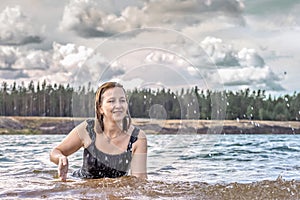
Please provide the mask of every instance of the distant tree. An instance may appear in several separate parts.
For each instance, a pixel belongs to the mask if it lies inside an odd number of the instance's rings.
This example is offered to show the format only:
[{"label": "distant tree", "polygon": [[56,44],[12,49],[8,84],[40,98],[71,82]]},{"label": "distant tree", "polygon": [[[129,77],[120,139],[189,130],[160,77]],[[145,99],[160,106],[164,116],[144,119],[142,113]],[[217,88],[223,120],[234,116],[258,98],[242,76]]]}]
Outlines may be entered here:
[{"label": "distant tree", "polygon": [[283,101],[279,100],[276,104],[273,111],[273,120],[275,120],[284,121],[289,120],[289,113],[285,103]]},{"label": "distant tree", "polygon": [[[165,88],[154,90],[149,88],[128,90],[129,108],[132,117],[147,118],[151,117],[173,119],[231,119],[278,120],[300,120],[300,94],[295,92],[293,95],[286,95],[274,98],[270,94],[267,98],[264,90],[251,91],[249,88],[244,90],[234,91],[219,91],[203,90],[196,86],[192,88],[188,88],[173,92],[171,89]],[[33,116],[94,117],[94,100],[95,94],[90,82],[87,86],[83,85],[75,89],[69,85],[49,84],[45,80],[40,84],[38,81],[35,88],[35,82],[30,81],[27,87],[23,82],[19,85],[15,82],[9,86],[6,82],[2,82],[0,89],[0,115],[5,116]],[[154,106],[159,104],[161,107]]]}]

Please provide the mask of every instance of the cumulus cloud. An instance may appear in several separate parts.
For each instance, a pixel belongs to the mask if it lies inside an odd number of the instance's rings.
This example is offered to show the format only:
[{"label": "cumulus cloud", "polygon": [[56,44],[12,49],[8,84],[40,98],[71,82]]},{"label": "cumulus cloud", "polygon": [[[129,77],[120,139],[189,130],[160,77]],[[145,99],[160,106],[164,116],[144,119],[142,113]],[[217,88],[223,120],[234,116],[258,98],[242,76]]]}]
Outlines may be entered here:
[{"label": "cumulus cloud", "polygon": [[201,45],[214,62],[218,68],[218,73],[208,74],[208,78],[217,81],[221,78],[224,85],[227,86],[244,86],[253,88],[260,88],[274,90],[285,90],[280,84],[281,77],[275,74],[270,67],[266,65],[264,59],[253,49],[244,48],[240,50],[235,50],[231,45],[225,44],[220,38],[207,37],[202,41]]},{"label": "cumulus cloud", "polygon": [[267,89],[277,91],[284,90],[284,89],[277,81],[281,80],[279,76],[272,72],[273,71],[269,68],[271,67],[266,66],[262,68],[258,68],[253,66],[252,67],[248,66],[250,67],[236,68],[227,68],[220,69],[218,70],[218,74],[212,74],[208,77],[214,80],[215,81],[219,81],[220,76],[225,86],[241,86],[253,88],[258,89]]},{"label": "cumulus cloud", "polygon": [[65,8],[62,19],[60,25],[60,30],[70,30],[74,31],[79,35],[83,37],[107,37],[119,32],[130,30],[130,29],[140,27],[143,20],[143,12],[136,7],[127,7],[121,12],[119,16],[112,13],[109,13],[97,5],[95,1],[89,0],[74,0],[69,3]]},{"label": "cumulus cloud", "polygon": [[200,1],[196,0],[189,1],[169,0],[156,0],[146,1],[143,6],[129,6],[116,13],[109,12],[99,6],[96,1],[88,0],[73,0],[67,5],[66,5],[60,25],[60,30],[69,30],[74,31],[79,35],[83,37],[106,37],[118,33],[138,28],[153,26],[163,26],[166,28],[172,28],[181,29],[187,25],[193,25],[198,24],[215,17],[221,14],[225,18],[227,22],[234,18],[234,23],[244,23],[241,14],[243,7],[242,1],[232,0],[204,0]]},{"label": "cumulus cloud", "polygon": [[83,46],[72,44],[61,44],[54,42],[51,51],[31,50],[25,47],[7,46],[0,46],[0,61],[1,79],[5,80],[9,82],[17,80],[32,80],[41,81],[45,80],[51,83],[73,83],[77,85],[87,84],[89,82],[96,82],[99,80],[99,76],[105,72],[107,78],[111,78],[115,76],[123,74],[122,66],[116,65],[108,67],[108,61],[103,56],[98,53],[95,53],[93,49]]},{"label": "cumulus cloud", "polygon": [[235,50],[231,44],[227,44],[222,41],[222,39],[218,38],[211,37],[207,37],[201,42],[201,46],[216,65],[220,67],[225,66],[237,66],[244,67],[249,66],[260,67],[264,67],[265,63],[263,58],[257,53],[255,49],[252,49],[244,48],[239,51]]},{"label": "cumulus cloud", "polygon": [[30,69],[45,69],[49,67],[49,63],[51,62],[49,58],[49,53],[44,51],[36,50],[30,50],[13,46],[1,46],[0,49],[0,69],[3,70],[9,70]]},{"label": "cumulus cloud", "polygon": [[[0,56],[1,78],[5,80],[20,79],[44,81],[56,83],[72,83],[76,85],[86,84],[89,82],[95,83],[116,78],[123,80],[138,78],[143,78],[148,81],[155,80],[164,80],[165,83],[182,85],[187,84],[190,86],[200,82],[211,82],[220,83],[229,87],[244,87],[275,90],[281,90],[285,89],[280,85],[281,77],[274,73],[270,67],[266,65],[263,58],[253,49],[243,48],[239,50],[234,49],[232,45],[224,43],[220,38],[209,37],[202,40],[199,47],[181,43],[178,47],[178,52],[173,46],[171,51],[160,49],[146,49],[137,51],[132,57],[122,57],[115,62],[111,63],[99,53],[90,48],[73,44],[65,44],[53,43],[51,51],[34,50],[30,50],[25,47],[5,46],[0,46]],[[128,60],[141,60],[136,66],[129,66]],[[181,57],[183,51],[189,52],[190,56]],[[207,67],[206,65],[215,64],[218,68]],[[211,64],[207,60],[212,60]],[[178,84],[178,80],[183,81]]]},{"label": "cumulus cloud", "polygon": [[0,48],[0,69],[11,69],[13,64],[15,63],[17,59],[20,55],[21,53],[18,49],[14,47],[5,46]]},{"label": "cumulus cloud", "polygon": [[59,66],[59,67],[63,66],[65,70],[71,70],[78,67],[81,68],[87,58],[93,53],[93,49],[85,47],[86,46],[79,46],[71,43],[64,45],[54,42],[53,45],[53,51],[52,58],[54,67],[55,66]]},{"label": "cumulus cloud", "polygon": [[[198,52],[198,57],[195,51],[195,47],[185,50],[191,53],[190,59],[194,59],[192,63],[187,62],[190,60],[184,60],[177,56],[177,57],[173,54],[155,50],[145,57],[145,61],[149,63],[159,63],[163,65],[168,65],[179,72],[180,75],[190,80],[197,78],[199,84],[201,78],[211,85],[216,85],[213,83],[218,83],[228,87],[247,87],[255,89],[267,89],[275,91],[285,90],[280,83],[283,78],[272,71],[271,67],[267,66],[263,58],[253,49],[246,48],[238,49],[234,49],[233,45],[224,43],[220,38],[206,37],[200,44],[206,54],[206,56]],[[183,45],[184,48],[190,48],[186,45]],[[211,64],[206,60],[211,59]],[[212,65],[213,63],[215,67],[204,65]],[[177,52],[181,52],[179,48]]]},{"label": "cumulus cloud", "polygon": [[265,63],[262,57],[253,49],[251,49],[243,48],[243,49],[239,51],[237,55],[238,61],[241,67],[242,66],[247,66],[260,67],[264,67],[265,65]]},{"label": "cumulus cloud", "polygon": [[40,43],[42,40],[42,30],[38,28],[35,27],[33,21],[32,23],[32,19],[25,15],[22,11],[19,5],[14,7],[6,7],[0,14],[0,45],[19,45],[31,43]]},{"label": "cumulus cloud", "polygon": [[221,38],[207,37],[201,42],[201,46],[216,65],[221,66],[233,66],[238,65],[238,61],[237,59],[234,51],[232,45],[224,44]]}]

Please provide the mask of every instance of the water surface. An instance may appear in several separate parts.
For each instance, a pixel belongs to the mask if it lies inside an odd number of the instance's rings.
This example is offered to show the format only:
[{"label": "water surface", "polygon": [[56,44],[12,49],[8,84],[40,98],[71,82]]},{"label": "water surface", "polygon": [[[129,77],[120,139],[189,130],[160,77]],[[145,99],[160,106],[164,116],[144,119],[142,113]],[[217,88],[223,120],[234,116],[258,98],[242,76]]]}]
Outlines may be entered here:
[{"label": "water surface", "polygon": [[[88,180],[76,179],[69,176],[68,182],[60,182],[57,178],[56,166],[49,161],[49,151],[65,137],[64,135],[0,135],[0,199],[14,199],[18,198],[39,199],[43,198],[50,199],[256,199],[300,199],[300,135],[190,135],[186,135],[148,135],[148,180],[141,181],[133,177],[125,177],[114,179],[104,179]],[[70,171],[80,168],[82,160],[82,149],[69,157],[70,165]]]}]

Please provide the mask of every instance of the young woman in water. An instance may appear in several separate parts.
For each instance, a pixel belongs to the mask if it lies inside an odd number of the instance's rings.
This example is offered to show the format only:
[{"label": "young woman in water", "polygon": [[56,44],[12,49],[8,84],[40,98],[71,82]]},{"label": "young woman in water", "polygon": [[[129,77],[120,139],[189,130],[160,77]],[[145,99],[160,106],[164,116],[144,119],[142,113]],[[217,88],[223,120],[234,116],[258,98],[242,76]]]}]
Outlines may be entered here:
[{"label": "young woman in water", "polygon": [[66,181],[68,169],[68,156],[74,153],[82,147],[84,148],[83,159],[83,166],[78,170],[73,172],[73,176],[85,178],[105,178],[103,177],[115,178],[127,175],[130,167],[131,175],[141,178],[147,178],[146,161],[147,163],[147,140],[144,132],[131,124],[131,120],[128,108],[128,103],[124,89],[121,84],[114,82],[107,82],[98,88],[95,99],[95,106],[96,118],[87,120],[76,126],[66,137],[62,142],[51,151],[50,156],[51,161],[58,165],[58,175],[62,181]]}]

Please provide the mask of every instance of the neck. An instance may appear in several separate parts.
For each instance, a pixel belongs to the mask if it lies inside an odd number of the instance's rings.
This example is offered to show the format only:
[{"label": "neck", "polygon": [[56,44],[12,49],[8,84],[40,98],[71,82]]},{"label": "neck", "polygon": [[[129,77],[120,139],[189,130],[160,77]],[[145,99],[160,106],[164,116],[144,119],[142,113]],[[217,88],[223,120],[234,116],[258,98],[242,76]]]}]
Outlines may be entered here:
[{"label": "neck", "polygon": [[107,137],[113,138],[119,135],[122,131],[122,124],[121,122],[117,122],[107,121],[104,120],[104,125],[105,123],[104,129],[104,133],[105,133]]}]

